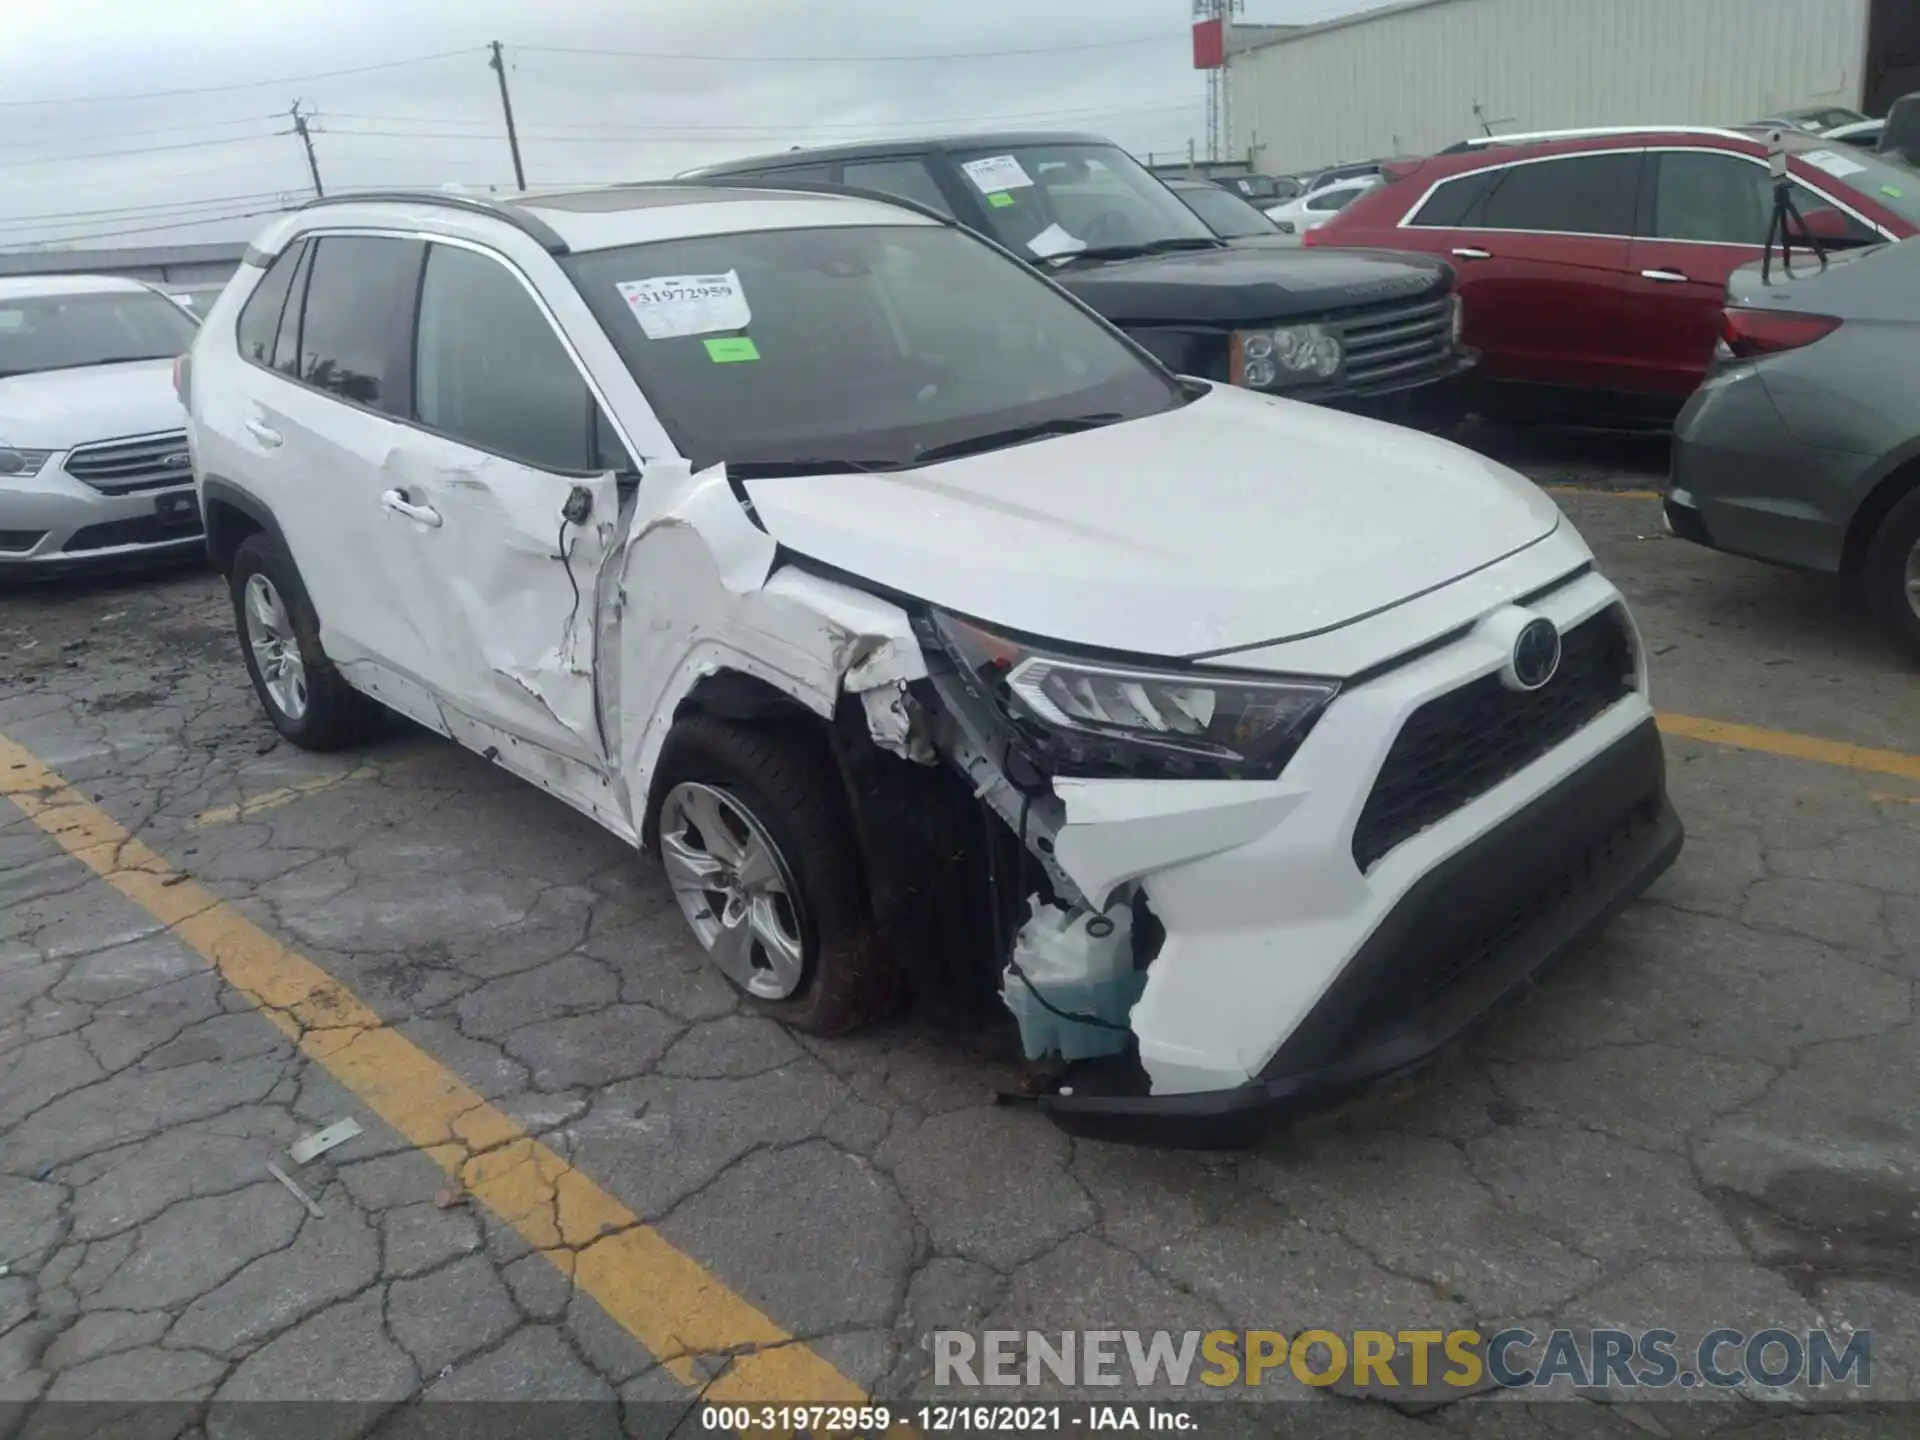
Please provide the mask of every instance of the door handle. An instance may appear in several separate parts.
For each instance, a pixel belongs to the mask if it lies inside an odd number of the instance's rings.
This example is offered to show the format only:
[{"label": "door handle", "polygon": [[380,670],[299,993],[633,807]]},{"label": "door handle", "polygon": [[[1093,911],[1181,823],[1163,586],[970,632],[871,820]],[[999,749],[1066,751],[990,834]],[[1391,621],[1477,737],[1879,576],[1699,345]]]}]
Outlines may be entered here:
[{"label": "door handle", "polygon": [[430,528],[437,528],[443,523],[440,514],[429,507],[412,504],[404,490],[394,489],[383,492],[382,501],[384,507]]},{"label": "door handle", "polygon": [[1454,248],[1451,252],[1454,257],[1470,260],[1483,260],[1493,258],[1489,251],[1472,247]]},{"label": "door handle", "polygon": [[247,430],[263,447],[272,448],[280,446],[283,442],[283,437],[280,432],[256,419],[249,418],[244,423]]},{"label": "door handle", "polygon": [[1648,269],[1641,272],[1642,277],[1660,283],[1691,283],[1689,277],[1683,273],[1669,269]]}]

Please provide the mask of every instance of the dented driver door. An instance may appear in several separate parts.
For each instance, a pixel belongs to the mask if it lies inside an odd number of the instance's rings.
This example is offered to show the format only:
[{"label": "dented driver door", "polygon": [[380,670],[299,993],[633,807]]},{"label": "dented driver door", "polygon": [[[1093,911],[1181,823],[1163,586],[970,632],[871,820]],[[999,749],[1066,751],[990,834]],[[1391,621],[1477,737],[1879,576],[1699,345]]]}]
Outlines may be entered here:
[{"label": "dented driver door", "polygon": [[614,471],[627,466],[569,352],[518,272],[485,252],[436,243],[429,247],[416,326],[413,425],[397,428],[379,478],[381,569],[400,588],[405,624],[391,642],[407,652],[393,657],[436,693],[450,735],[598,815],[614,806],[596,701],[595,600],[598,576],[615,541],[620,496]]}]

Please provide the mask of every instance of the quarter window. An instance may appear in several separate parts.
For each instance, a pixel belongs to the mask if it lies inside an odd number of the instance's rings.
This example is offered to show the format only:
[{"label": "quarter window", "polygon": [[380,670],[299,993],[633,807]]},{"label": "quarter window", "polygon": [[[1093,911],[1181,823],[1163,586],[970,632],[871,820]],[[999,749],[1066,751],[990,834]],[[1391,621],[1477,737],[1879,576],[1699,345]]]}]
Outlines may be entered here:
[{"label": "quarter window", "polygon": [[294,274],[304,253],[306,243],[303,239],[286,249],[272,262],[242,309],[237,325],[237,341],[242,355],[245,359],[264,366],[271,363],[276,338]]},{"label": "quarter window", "polygon": [[1502,177],[1503,171],[1489,170],[1472,173],[1442,183],[1409,223],[1413,226],[1425,228],[1455,228],[1470,225],[1478,207]]},{"label": "quarter window", "polygon": [[1633,234],[1641,156],[1636,152],[1615,152],[1525,163],[1509,167],[1485,202],[1480,218],[1467,222],[1468,228],[1627,237]]},{"label": "quarter window", "polygon": [[308,384],[365,406],[401,416],[407,412],[406,333],[425,248],[421,241],[355,236],[328,236],[315,243],[300,334],[300,378]]},{"label": "quarter window", "polygon": [[414,384],[416,414],[420,423],[471,447],[547,470],[577,472],[599,468],[595,436],[607,436],[585,380],[537,303],[505,264],[461,247],[431,245],[420,297]]},{"label": "quarter window", "polygon": [[303,242],[297,266],[293,271],[289,297],[283,310],[272,354],[272,366],[276,371],[296,380],[300,377],[300,331],[307,289],[307,283],[315,248],[311,242]]},{"label": "quarter window", "polygon": [[[1721,153],[1701,150],[1659,154],[1653,218],[1647,232],[1649,238],[1749,246],[1764,245],[1773,209],[1772,181],[1764,166]],[[1823,219],[1810,222],[1824,243],[1872,244],[1880,237],[1806,187],[1794,181],[1791,194],[1802,219],[1822,213]]]}]

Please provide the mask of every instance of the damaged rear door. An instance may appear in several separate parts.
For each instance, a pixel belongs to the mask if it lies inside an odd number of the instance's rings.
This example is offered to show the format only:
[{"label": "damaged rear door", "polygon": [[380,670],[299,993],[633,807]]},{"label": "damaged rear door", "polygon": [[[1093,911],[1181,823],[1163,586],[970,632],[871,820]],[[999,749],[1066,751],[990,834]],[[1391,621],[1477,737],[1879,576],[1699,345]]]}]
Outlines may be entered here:
[{"label": "damaged rear door", "polygon": [[[383,467],[379,537],[384,571],[404,598],[409,629],[405,664],[437,692],[454,736],[581,801],[582,766],[604,779],[609,770],[596,707],[595,599],[597,577],[616,537],[622,475],[633,468],[600,411],[578,364],[528,281],[507,260],[478,248],[439,242],[429,245],[416,314],[413,351],[413,425],[399,428]],[[572,762],[556,767],[525,744]]]}]

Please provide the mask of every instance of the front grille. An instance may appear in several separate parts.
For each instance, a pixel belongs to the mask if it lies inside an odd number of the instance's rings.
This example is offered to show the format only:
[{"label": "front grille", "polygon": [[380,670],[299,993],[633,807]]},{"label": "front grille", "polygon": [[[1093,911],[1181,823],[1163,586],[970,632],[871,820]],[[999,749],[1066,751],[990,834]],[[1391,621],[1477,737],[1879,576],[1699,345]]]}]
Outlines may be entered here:
[{"label": "front grille", "polygon": [[117,495],[179,486],[193,482],[185,431],[175,431],[162,434],[102,442],[78,447],[69,454],[64,467],[69,475],[104,493]]},{"label": "front grille", "polygon": [[33,549],[45,535],[46,531],[0,530],[0,553],[24,553]]},{"label": "front grille", "polygon": [[193,538],[203,534],[198,509],[189,509],[180,517],[170,518],[154,515],[96,524],[81,528],[70,536],[63,548],[66,553],[101,550],[114,547],[141,544],[156,544]]},{"label": "front grille", "polygon": [[1439,295],[1412,302],[1395,302],[1330,316],[1341,333],[1345,347],[1345,385],[1360,392],[1401,388],[1440,374],[1449,368],[1453,352],[1451,295]]},{"label": "front grille", "polygon": [[1421,707],[1407,720],[1391,749],[1364,808],[1353,839],[1353,856],[1363,872],[1400,844],[1461,808],[1567,739],[1633,688],[1634,660],[1624,613],[1613,606],[1563,634],[1561,663],[1552,681],[1535,692],[1507,690],[1497,673],[1484,676]]}]

